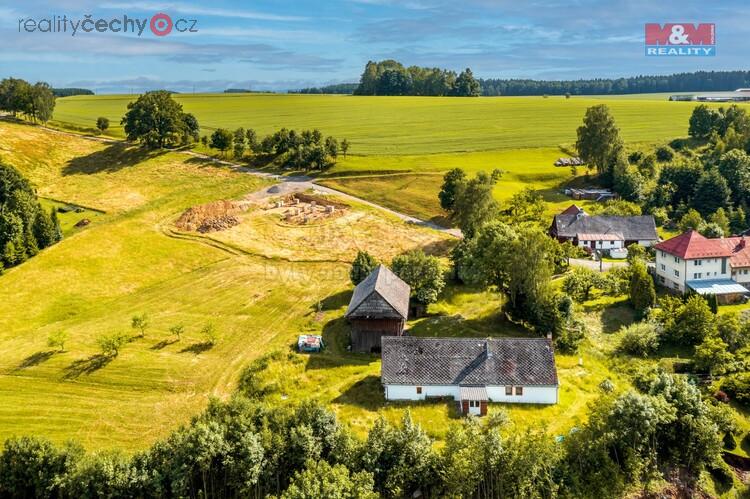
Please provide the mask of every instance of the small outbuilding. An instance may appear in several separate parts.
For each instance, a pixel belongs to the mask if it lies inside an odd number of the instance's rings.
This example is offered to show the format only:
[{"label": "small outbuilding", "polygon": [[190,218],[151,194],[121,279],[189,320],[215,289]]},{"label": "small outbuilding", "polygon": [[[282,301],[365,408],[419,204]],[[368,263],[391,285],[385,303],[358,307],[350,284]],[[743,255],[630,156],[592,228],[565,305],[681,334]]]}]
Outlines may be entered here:
[{"label": "small outbuilding", "polygon": [[351,325],[351,340],[352,350],[356,352],[376,353],[381,351],[381,337],[386,336],[402,336],[409,309],[410,286],[403,281],[385,266],[379,265],[366,279],[356,286],[345,316]]}]

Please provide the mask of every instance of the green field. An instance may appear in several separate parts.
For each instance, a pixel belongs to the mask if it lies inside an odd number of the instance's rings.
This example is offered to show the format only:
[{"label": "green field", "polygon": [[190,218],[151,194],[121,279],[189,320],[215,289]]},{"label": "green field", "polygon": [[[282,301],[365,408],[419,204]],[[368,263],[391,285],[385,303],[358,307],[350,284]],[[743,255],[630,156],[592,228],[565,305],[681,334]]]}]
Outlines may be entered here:
[{"label": "green field", "polygon": [[[471,172],[499,168],[507,172],[495,191],[501,201],[526,186],[540,190],[553,209],[562,208],[568,201],[557,192],[571,177],[570,169],[553,167],[555,159],[569,155],[586,108],[604,102],[610,107],[629,148],[646,150],[687,134],[689,117],[695,104],[688,102],[668,102],[666,94],[590,97],[502,97],[473,99],[417,97],[365,97],[334,95],[208,94],[185,95],[175,95],[186,111],[196,114],[205,135],[217,128],[254,128],[261,136],[283,127],[296,129],[319,128],[324,134],[349,139],[351,146],[350,153],[325,174],[325,184],[418,217],[440,220],[444,215],[434,200],[439,190],[441,172],[459,166]],[[91,133],[97,116],[109,117],[112,128],[107,132],[114,137],[124,136],[120,120],[134,96],[124,95],[80,96],[58,99],[52,126]],[[388,173],[419,174],[415,176],[372,177]]]},{"label": "green field", "polygon": [[[575,134],[587,107],[603,102],[608,104],[622,129],[623,138],[628,142],[659,142],[686,135],[689,117],[694,103],[668,102],[664,96],[651,96],[641,99],[607,99],[588,97],[566,99],[562,97],[505,97],[472,99],[419,97],[364,97],[319,95],[197,94],[174,96],[187,112],[195,114],[205,134],[217,128],[253,128],[262,136],[283,127],[299,129],[318,128],[325,134],[350,139],[352,153],[356,155],[399,155],[551,147],[575,142]],[[111,123],[110,135],[121,137],[124,133],[119,123],[126,110],[127,103],[136,98],[128,95],[108,96],[80,96],[58,99],[53,119],[55,123],[92,128],[98,116],[107,116]]]}]

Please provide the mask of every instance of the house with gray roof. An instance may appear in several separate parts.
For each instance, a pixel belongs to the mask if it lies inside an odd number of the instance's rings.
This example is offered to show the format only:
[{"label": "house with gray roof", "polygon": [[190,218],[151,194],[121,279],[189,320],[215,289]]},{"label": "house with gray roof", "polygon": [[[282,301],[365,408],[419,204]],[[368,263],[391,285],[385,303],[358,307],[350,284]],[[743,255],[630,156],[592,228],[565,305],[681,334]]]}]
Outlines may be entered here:
[{"label": "house with gray roof", "polygon": [[557,404],[559,387],[551,338],[541,338],[430,338],[406,337],[382,337],[381,379],[387,400],[407,400],[416,401],[436,397],[451,397],[458,402],[460,411],[464,414],[485,415],[488,402],[546,404]]},{"label": "house with gray roof", "polygon": [[562,242],[569,241],[575,245],[592,251],[601,250],[606,252],[616,249],[620,249],[636,243],[646,247],[656,244],[659,240],[653,216],[590,216],[580,207],[573,205],[561,213],[555,216],[549,231],[550,235]]},{"label": "house with gray roof", "polygon": [[409,311],[410,286],[403,281],[384,265],[379,265],[366,279],[356,286],[345,316],[351,325],[351,340],[352,350],[356,352],[373,353],[381,351],[381,337],[388,336],[402,336]]}]

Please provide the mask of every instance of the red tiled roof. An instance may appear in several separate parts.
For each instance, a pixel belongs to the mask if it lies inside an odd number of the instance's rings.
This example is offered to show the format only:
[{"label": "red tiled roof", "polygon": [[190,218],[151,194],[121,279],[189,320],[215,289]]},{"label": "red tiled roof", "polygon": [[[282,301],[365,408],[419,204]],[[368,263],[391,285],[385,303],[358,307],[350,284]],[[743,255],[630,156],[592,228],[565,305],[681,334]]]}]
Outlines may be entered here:
[{"label": "red tiled roof", "polygon": [[576,215],[584,211],[583,209],[574,204],[565,209],[563,212],[559,213],[562,215]]},{"label": "red tiled roof", "polygon": [[656,249],[684,259],[714,258],[725,257],[730,257],[730,263],[732,267],[743,267],[750,266],[750,247],[744,237],[734,237],[714,239],[706,238],[693,229],[678,236],[655,245]]}]

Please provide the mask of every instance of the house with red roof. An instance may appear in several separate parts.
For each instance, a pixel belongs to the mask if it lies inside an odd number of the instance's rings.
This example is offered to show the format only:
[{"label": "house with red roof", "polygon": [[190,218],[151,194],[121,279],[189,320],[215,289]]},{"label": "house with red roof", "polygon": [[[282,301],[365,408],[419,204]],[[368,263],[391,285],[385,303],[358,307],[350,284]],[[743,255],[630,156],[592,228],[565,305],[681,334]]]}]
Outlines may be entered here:
[{"label": "house with red roof", "polygon": [[677,292],[684,292],[691,290],[703,295],[715,294],[724,303],[736,301],[749,293],[750,285],[750,244],[746,237],[706,238],[696,231],[692,230],[655,245],[656,255],[656,279],[659,284]]}]

